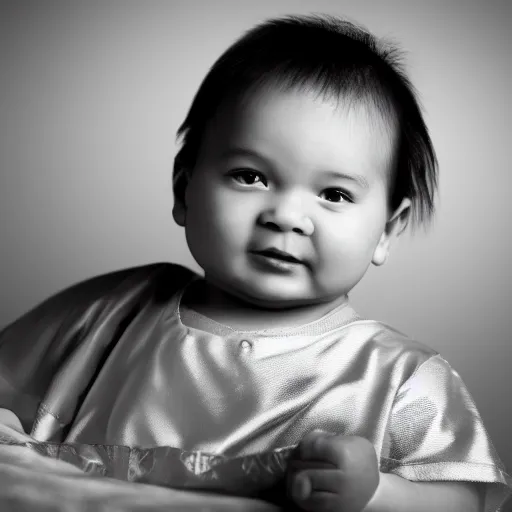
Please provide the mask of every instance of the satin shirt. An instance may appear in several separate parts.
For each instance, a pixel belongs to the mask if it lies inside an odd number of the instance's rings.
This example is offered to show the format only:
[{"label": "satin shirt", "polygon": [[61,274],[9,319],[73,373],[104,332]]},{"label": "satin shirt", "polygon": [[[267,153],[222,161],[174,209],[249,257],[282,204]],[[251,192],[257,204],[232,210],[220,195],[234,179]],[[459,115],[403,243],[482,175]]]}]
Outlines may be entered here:
[{"label": "satin shirt", "polygon": [[496,510],[512,483],[487,434],[474,402],[459,375],[437,352],[382,323],[361,318],[347,302],[317,321],[302,326],[261,331],[235,331],[179,305],[184,289],[199,276],[178,265],[163,263],[129,269],[93,278],[58,293],[0,332],[0,407],[12,410],[36,442],[69,445],[127,447],[150,450],[161,447],[238,457],[296,445],[306,433],[316,427],[339,434],[363,436],[372,442],[379,457],[381,469],[415,481],[454,480],[496,483],[487,487],[486,510]]}]

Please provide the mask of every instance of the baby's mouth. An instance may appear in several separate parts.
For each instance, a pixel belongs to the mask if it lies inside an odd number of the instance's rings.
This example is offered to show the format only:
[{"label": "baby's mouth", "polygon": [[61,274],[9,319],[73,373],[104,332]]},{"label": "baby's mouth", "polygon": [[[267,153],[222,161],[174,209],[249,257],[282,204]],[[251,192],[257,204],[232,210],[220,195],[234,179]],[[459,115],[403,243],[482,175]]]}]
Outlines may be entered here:
[{"label": "baby's mouth", "polygon": [[276,248],[270,248],[259,251],[251,251],[253,253],[278,260],[296,264],[304,264],[304,262],[291,254],[280,250]]}]

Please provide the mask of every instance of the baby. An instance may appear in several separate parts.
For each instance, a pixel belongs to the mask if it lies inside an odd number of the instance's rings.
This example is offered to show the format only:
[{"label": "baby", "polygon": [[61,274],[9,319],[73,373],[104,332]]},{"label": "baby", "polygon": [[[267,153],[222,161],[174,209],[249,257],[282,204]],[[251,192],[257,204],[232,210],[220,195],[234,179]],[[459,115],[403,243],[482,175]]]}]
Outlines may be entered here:
[{"label": "baby", "polygon": [[[401,68],[396,49],[379,41],[360,27],[330,16],[303,16],[269,20],[250,31],[225,52],[207,74],[178,133],[183,139],[174,167],[174,220],[184,228],[191,253],[204,272],[204,278],[178,265],[163,263],[128,269],[90,279],[52,297],[0,333],[0,401],[5,445],[0,453],[0,481],[14,481],[14,466],[32,470],[32,480],[16,472],[27,488],[40,484],[43,470],[48,498],[55,507],[93,502],[100,509],[106,502],[122,510],[275,510],[274,506],[257,500],[233,502],[227,497],[173,493],[161,487],[86,477],[69,463],[41,456],[74,449],[85,455],[101,444],[109,458],[120,460],[130,447],[154,455],[164,447],[237,457],[295,446],[287,466],[286,506],[314,512],[498,511],[512,483],[493,448],[475,406],[460,377],[438,353],[383,324],[360,317],[349,304],[348,295],[370,266],[385,264],[393,241],[411,224],[427,222],[432,215],[437,181],[437,159],[414,92]],[[23,505],[25,498],[4,484],[0,496]],[[132,451],[126,460],[140,471]]]}]

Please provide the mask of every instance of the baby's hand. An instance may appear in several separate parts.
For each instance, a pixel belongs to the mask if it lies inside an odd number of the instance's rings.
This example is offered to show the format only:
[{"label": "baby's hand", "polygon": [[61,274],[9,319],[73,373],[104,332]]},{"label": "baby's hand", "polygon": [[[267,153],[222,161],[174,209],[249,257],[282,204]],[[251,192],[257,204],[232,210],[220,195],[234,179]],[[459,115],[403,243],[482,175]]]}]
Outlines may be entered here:
[{"label": "baby's hand", "polygon": [[303,510],[310,512],[361,512],[375,493],[379,482],[379,468],[375,449],[369,441],[361,437],[351,436],[338,436],[316,430],[305,436],[297,448],[289,463],[287,479],[288,485],[288,496]]}]

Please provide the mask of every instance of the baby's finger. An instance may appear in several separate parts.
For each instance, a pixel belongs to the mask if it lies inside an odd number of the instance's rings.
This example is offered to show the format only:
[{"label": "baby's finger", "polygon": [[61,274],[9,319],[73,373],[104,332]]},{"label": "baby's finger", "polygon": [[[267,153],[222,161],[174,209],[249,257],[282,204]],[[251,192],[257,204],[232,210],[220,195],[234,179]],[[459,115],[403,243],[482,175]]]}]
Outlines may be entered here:
[{"label": "baby's finger", "polygon": [[[327,492],[317,491],[308,498],[308,499],[301,502],[296,502],[300,509],[309,512],[337,512],[346,510],[336,494]],[[360,512],[360,510],[356,511]]]},{"label": "baby's finger", "polygon": [[315,435],[317,436],[306,437],[299,447],[299,460],[308,461],[320,461],[331,464],[340,469],[345,469],[349,468],[364,473],[367,471],[371,471],[375,472],[378,467],[377,455],[373,446],[369,440],[357,436]]},{"label": "baby's finger", "polygon": [[324,492],[339,493],[343,486],[343,479],[344,475],[340,471],[329,469],[306,469],[295,474],[291,479],[290,486],[290,490],[292,497],[300,499],[306,499],[311,494],[318,491]]},{"label": "baby's finger", "polygon": [[339,460],[339,455],[334,446],[333,439],[339,437],[333,434],[317,430],[315,430],[306,435],[301,441],[297,449],[297,454],[299,459],[305,461],[317,461],[328,462],[336,467],[340,461]]},{"label": "baby's finger", "polygon": [[291,478],[289,492],[290,496],[295,503],[305,510],[323,511],[332,510],[343,510],[343,512],[361,512],[375,492],[375,486],[369,485],[363,480],[358,483],[346,480],[346,476],[343,472],[336,470],[312,469],[301,471]]},{"label": "baby's finger", "polygon": [[320,438],[331,437],[336,436],[336,434],[332,432],[320,429],[314,429],[308,433],[302,438],[301,443],[309,444],[313,442],[317,439]]},{"label": "baby's finger", "polygon": [[341,498],[338,492],[343,486],[342,475],[339,471],[327,470],[305,470],[298,473],[292,478],[289,491],[290,497],[300,508],[307,511],[322,512],[327,512],[341,510],[343,505]]}]

